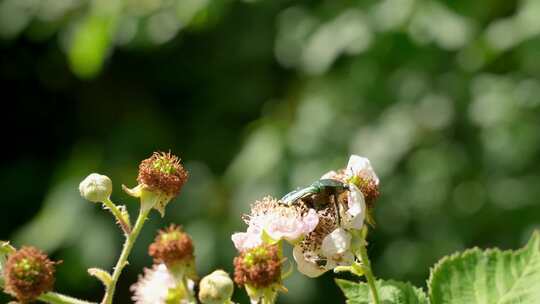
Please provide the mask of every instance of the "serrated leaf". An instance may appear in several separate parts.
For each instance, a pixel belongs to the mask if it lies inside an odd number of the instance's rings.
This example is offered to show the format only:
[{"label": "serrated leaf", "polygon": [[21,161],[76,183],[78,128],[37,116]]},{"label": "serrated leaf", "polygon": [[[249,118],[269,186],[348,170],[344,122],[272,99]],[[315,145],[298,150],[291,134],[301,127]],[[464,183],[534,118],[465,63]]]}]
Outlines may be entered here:
[{"label": "serrated leaf", "polygon": [[430,300],[434,304],[442,304],[446,303],[459,304],[463,303],[470,304],[480,303],[493,304],[540,303],[540,232],[536,230],[526,246],[518,251],[504,251],[493,249],[483,251],[476,248],[441,259],[432,269],[428,284]]},{"label": "serrated leaf", "polygon": [[101,281],[105,287],[109,287],[112,281],[112,279],[111,275],[107,272],[101,269],[97,268],[90,268],[89,267],[88,272],[90,275],[95,277]]},{"label": "serrated leaf", "polygon": [[[377,280],[376,285],[380,299],[379,299],[382,304],[429,304],[428,300],[423,290],[415,287],[409,283],[394,281],[389,281]],[[336,279],[337,284],[345,294],[347,304],[370,304],[374,303],[371,293],[367,284],[363,282],[359,283],[340,279]]]}]

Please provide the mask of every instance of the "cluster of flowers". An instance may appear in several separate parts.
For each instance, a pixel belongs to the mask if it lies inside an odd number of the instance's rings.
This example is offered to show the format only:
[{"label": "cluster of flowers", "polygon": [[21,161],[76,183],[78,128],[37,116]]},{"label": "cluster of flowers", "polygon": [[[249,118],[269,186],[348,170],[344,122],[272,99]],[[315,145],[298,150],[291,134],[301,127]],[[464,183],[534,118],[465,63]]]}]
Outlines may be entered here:
[{"label": "cluster of flowers", "polygon": [[248,226],[246,231],[233,234],[232,241],[240,254],[235,260],[235,282],[245,287],[253,303],[266,302],[272,303],[278,291],[285,289],[282,284],[281,266],[285,260],[282,253],[282,243],[290,243],[293,247],[293,256],[299,272],[313,278],[339,266],[351,266],[355,262],[357,249],[363,239],[361,232],[365,222],[372,222],[370,211],[379,195],[379,180],[367,158],[352,155],[346,168],[324,174],[319,181],[306,188],[293,191],[280,200],[270,197],[266,197],[254,203],[250,214],[243,217]]},{"label": "cluster of flowers", "polygon": [[133,299],[137,304],[164,303],[178,303],[185,304],[190,303],[190,299],[194,298],[193,290],[194,282],[198,278],[195,270],[194,249],[192,240],[179,226],[171,225],[166,229],[160,230],[153,243],[149,246],[148,253],[153,258],[154,264],[152,268],[144,270],[144,275],[139,276],[139,281],[130,288],[134,292]]},{"label": "cluster of flowers", "polygon": [[[293,254],[298,271],[309,277],[317,277],[330,270],[348,270],[358,274],[369,269],[369,261],[361,258],[358,251],[365,247],[365,222],[373,223],[369,212],[379,195],[379,180],[368,159],[353,154],[345,169],[328,172],[310,186],[293,191],[279,200],[268,196],[254,203],[249,214],[242,217],[248,226],[245,232],[233,233],[232,240],[239,254],[234,260],[234,282],[246,289],[252,303],[273,304],[279,291],[287,291],[282,281],[290,272],[283,272],[284,257],[282,248],[287,243],[293,245]],[[194,246],[191,237],[178,226],[172,225],[159,232],[147,250],[155,265],[144,270],[137,283],[132,285],[133,299],[136,304],[230,304],[235,284],[224,270],[216,270],[199,281],[195,268]],[[110,199],[112,191],[112,182],[107,176],[95,173],[91,174],[80,183],[79,189],[82,197],[92,202],[100,203],[114,215],[126,238],[122,252],[112,274],[97,268],[89,268],[89,273],[102,281],[105,287],[105,294],[101,304],[112,304],[116,284],[133,246],[150,211],[155,209],[163,216],[168,203],[179,194],[189,175],[180,163],[180,159],[169,153],[154,153],[151,157],[142,161],[139,167],[138,185],[131,189],[123,187],[127,193],[142,200],[139,215],[133,227],[126,206],[117,206]],[[90,303],[52,292],[56,262],[52,262],[42,251],[32,247],[23,247],[17,250],[5,242],[0,242],[0,285],[21,303],[28,303],[37,299],[50,303],[74,304],[79,303]]]}]

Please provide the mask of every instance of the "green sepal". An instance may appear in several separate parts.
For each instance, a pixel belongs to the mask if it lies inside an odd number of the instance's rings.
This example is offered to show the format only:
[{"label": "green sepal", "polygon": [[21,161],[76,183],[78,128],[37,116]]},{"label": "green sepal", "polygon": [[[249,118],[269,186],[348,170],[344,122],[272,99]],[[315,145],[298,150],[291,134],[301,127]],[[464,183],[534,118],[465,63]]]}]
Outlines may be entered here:
[{"label": "green sepal", "polygon": [[106,288],[109,288],[112,282],[112,278],[110,274],[106,271],[98,268],[89,268],[88,271],[89,275],[96,277],[97,279],[101,281]]}]

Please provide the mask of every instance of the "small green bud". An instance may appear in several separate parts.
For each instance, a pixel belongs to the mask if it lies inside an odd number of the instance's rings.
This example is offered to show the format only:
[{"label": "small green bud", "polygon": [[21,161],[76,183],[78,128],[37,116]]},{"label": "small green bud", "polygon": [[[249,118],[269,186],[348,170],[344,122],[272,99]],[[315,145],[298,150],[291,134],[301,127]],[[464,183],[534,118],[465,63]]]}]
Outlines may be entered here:
[{"label": "small green bud", "polygon": [[200,283],[199,297],[200,301],[204,304],[216,304],[229,303],[233,293],[234,289],[234,283],[226,272],[222,270],[216,270],[202,279]]},{"label": "small green bud", "polygon": [[109,199],[112,192],[112,182],[109,177],[96,173],[92,173],[85,178],[79,185],[79,190],[82,197],[89,201],[94,202],[103,202]]}]

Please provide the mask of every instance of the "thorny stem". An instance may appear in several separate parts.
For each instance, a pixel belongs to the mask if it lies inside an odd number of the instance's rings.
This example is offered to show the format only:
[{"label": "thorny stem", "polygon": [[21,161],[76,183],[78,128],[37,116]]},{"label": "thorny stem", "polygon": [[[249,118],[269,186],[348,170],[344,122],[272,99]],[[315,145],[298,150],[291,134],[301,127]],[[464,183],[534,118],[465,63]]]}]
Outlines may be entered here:
[{"label": "thorny stem", "polygon": [[110,285],[106,287],[106,292],[103,299],[101,303],[104,304],[112,304],[113,297],[115,292],[116,285],[119,278],[123,269],[128,263],[127,259],[140,232],[144,224],[151,209],[145,203],[141,202],[141,208],[139,212],[139,215],[131,233],[126,234],[126,240],[123,247],[121,254],[115,267]]},{"label": "thorny stem", "polygon": [[361,260],[365,276],[370,290],[372,295],[373,301],[375,304],[379,304],[379,298],[378,293],[375,282],[375,278],[372,271],[370,261],[367,254],[366,246],[365,240],[362,245],[358,249],[356,253],[357,257]]}]

